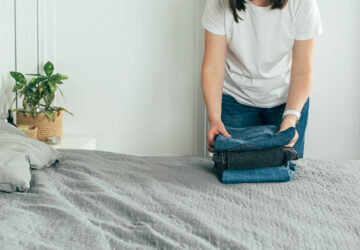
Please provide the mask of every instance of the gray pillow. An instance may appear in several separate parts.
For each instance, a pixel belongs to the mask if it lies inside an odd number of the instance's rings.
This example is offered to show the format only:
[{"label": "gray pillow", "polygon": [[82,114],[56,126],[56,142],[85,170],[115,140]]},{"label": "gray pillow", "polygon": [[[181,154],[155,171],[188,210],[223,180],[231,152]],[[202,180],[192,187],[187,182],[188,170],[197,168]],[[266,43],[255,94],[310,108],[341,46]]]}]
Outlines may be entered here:
[{"label": "gray pillow", "polygon": [[31,175],[30,170],[30,166],[29,162],[24,154],[20,154],[16,152],[12,151],[4,153],[0,153],[0,191],[9,192],[17,192],[15,191],[25,192],[29,191],[30,187]]},{"label": "gray pillow", "polygon": [[[30,184],[30,180],[28,177],[30,173],[30,167],[34,169],[39,169],[50,166],[59,159],[59,155],[58,151],[50,147],[44,143],[30,138],[13,126],[2,121],[0,121],[0,189],[9,193],[9,190],[16,191],[14,190],[27,191]],[[23,185],[23,183],[27,183],[29,185]]]}]

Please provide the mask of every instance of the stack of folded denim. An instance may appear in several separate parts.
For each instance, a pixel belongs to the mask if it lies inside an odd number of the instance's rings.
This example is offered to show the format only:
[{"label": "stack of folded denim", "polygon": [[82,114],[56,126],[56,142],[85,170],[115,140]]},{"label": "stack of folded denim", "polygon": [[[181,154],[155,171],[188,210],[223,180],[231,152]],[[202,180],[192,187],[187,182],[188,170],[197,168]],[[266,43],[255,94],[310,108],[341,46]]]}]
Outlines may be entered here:
[{"label": "stack of folded denim", "polygon": [[291,147],[285,147],[294,137],[296,132],[295,127],[291,127],[281,132],[277,133],[278,127],[274,125],[266,125],[262,126],[255,126],[240,128],[226,127],[226,131],[233,137],[229,138],[219,135],[215,139],[214,153],[213,157],[214,167],[222,183],[226,184],[233,183],[247,183],[270,182],[281,182],[290,181],[296,170],[296,164],[291,161],[299,159],[299,154]]}]

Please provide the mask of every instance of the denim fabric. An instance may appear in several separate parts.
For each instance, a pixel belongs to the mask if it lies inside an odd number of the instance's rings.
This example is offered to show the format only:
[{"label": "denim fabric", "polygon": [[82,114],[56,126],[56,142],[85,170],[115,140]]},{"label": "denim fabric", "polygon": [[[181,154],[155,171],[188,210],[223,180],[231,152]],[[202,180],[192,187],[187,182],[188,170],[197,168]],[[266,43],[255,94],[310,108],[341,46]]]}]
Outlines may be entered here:
[{"label": "denim fabric", "polygon": [[287,161],[292,160],[298,160],[299,156],[295,149],[288,147],[284,147],[278,146],[276,147],[266,148],[264,149],[254,150],[243,152],[230,151],[228,152],[215,152],[213,156],[213,160],[217,168],[221,170],[232,169],[237,169],[241,170],[246,169],[250,169],[266,167],[272,167],[284,165]]},{"label": "denim fabric", "polygon": [[[222,94],[222,108],[221,119],[225,126],[226,127],[242,128],[246,127],[264,125],[274,125],[279,129],[282,121],[282,115],[285,109],[286,103],[280,105],[275,107],[269,108],[261,108],[249,106],[242,104],[238,103],[232,96],[226,94]],[[301,117],[296,127],[299,137],[293,148],[299,153],[300,158],[303,158],[304,150],[305,137],[305,133],[307,125],[309,108],[310,102],[310,98],[308,98],[303,107],[301,113]]]},{"label": "denim fabric", "polygon": [[278,133],[275,133],[278,131],[278,127],[273,125],[266,125],[262,126],[255,126],[240,128],[226,127],[227,132],[233,137],[229,138],[225,137],[221,134],[217,135],[215,139],[214,152],[238,151],[240,152],[258,149],[267,148],[278,146],[283,146],[289,143],[293,138],[296,132],[295,127],[290,127],[287,129]]},{"label": "denim fabric", "polygon": [[[262,126],[254,126],[242,128],[237,128],[227,127],[227,131],[233,136],[229,138],[219,135],[216,137],[214,146],[215,152],[213,159],[215,163],[214,168],[217,172],[221,182],[225,184],[232,183],[237,183],[276,182],[290,181],[292,176],[295,172],[296,168],[296,164],[286,160],[285,164],[276,166],[271,166],[271,162],[264,162],[262,157],[257,156],[257,158],[250,160],[258,166],[263,163],[263,167],[250,169],[223,169],[224,165],[228,165],[228,161],[236,164],[236,160],[241,157],[240,154],[258,150],[262,150],[277,147],[281,147],[289,143],[295,135],[295,127],[291,127],[281,132],[277,133],[278,129],[276,126],[270,125],[266,125]],[[221,159],[224,161],[223,165],[216,164],[216,153],[230,153],[226,159]]]},{"label": "denim fabric", "polygon": [[[293,148],[298,152],[300,158],[303,158],[305,133],[308,119],[308,112],[310,99],[308,98],[301,112],[301,118],[295,128],[288,128],[288,129],[277,134],[275,132],[279,130],[282,120],[282,115],[285,109],[286,103],[280,105],[272,108],[261,108],[244,105],[237,102],[234,98],[227,94],[223,94],[222,103],[222,110],[221,119],[232,138],[226,138],[222,136],[216,136],[219,144],[216,148],[216,139],[215,142],[215,152],[230,152],[234,151],[241,152],[262,148],[287,145],[295,135],[295,129],[299,133],[299,137]],[[223,170],[215,165],[214,167],[218,174],[221,182],[225,184],[236,183],[280,182],[291,181],[292,176],[296,171],[296,164],[289,160],[284,165],[269,167],[265,166],[261,168],[247,169],[244,170],[232,169]],[[256,137],[240,138],[237,132],[241,128],[247,129],[256,126],[263,126],[263,131],[270,129],[268,136],[263,136],[260,141],[256,141]],[[275,137],[282,133],[285,138],[271,140]],[[289,141],[285,143],[287,136],[292,137]],[[269,124],[277,128],[268,127]],[[275,144],[280,142],[280,145]]]},{"label": "denim fabric", "polygon": [[219,172],[219,178],[223,184],[244,183],[249,183],[272,182],[286,182],[291,181],[292,177],[296,170],[296,164],[288,160],[284,165],[276,167],[270,167],[260,168],[245,170],[225,170]]}]

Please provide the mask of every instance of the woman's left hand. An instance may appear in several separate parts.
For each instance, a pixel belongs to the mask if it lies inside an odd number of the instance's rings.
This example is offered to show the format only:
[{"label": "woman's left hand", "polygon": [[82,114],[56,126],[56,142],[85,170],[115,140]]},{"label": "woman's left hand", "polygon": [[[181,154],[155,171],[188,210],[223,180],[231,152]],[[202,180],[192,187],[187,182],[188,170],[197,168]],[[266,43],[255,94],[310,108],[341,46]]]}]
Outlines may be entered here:
[{"label": "woman's left hand", "polygon": [[[285,130],[290,127],[296,127],[297,117],[294,115],[285,115],[280,126],[280,130],[278,132]],[[284,146],[286,147],[293,147],[297,140],[298,140],[299,136],[299,135],[296,129],[295,132],[296,132],[294,138],[289,142],[290,143]]]}]

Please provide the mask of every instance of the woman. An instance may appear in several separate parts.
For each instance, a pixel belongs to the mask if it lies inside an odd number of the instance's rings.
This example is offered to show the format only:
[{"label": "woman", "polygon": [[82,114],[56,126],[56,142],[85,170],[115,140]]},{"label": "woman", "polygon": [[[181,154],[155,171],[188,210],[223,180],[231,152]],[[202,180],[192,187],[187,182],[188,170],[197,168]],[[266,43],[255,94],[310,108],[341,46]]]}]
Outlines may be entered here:
[{"label": "woman", "polygon": [[207,134],[207,149],[213,153],[215,136],[221,134],[227,137],[231,137],[226,130],[226,126],[237,127],[243,127],[261,125],[275,125],[282,131],[290,127],[296,127],[297,132],[293,140],[285,147],[293,147],[303,159],[305,129],[306,129],[309,105],[309,97],[313,80],[313,63],[314,37],[322,33],[322,25],[316,0],[208,0],[202,18],[202,24],[205,29],[205,52],[202,71],[202,90],[206,106],[210,127]]}]

